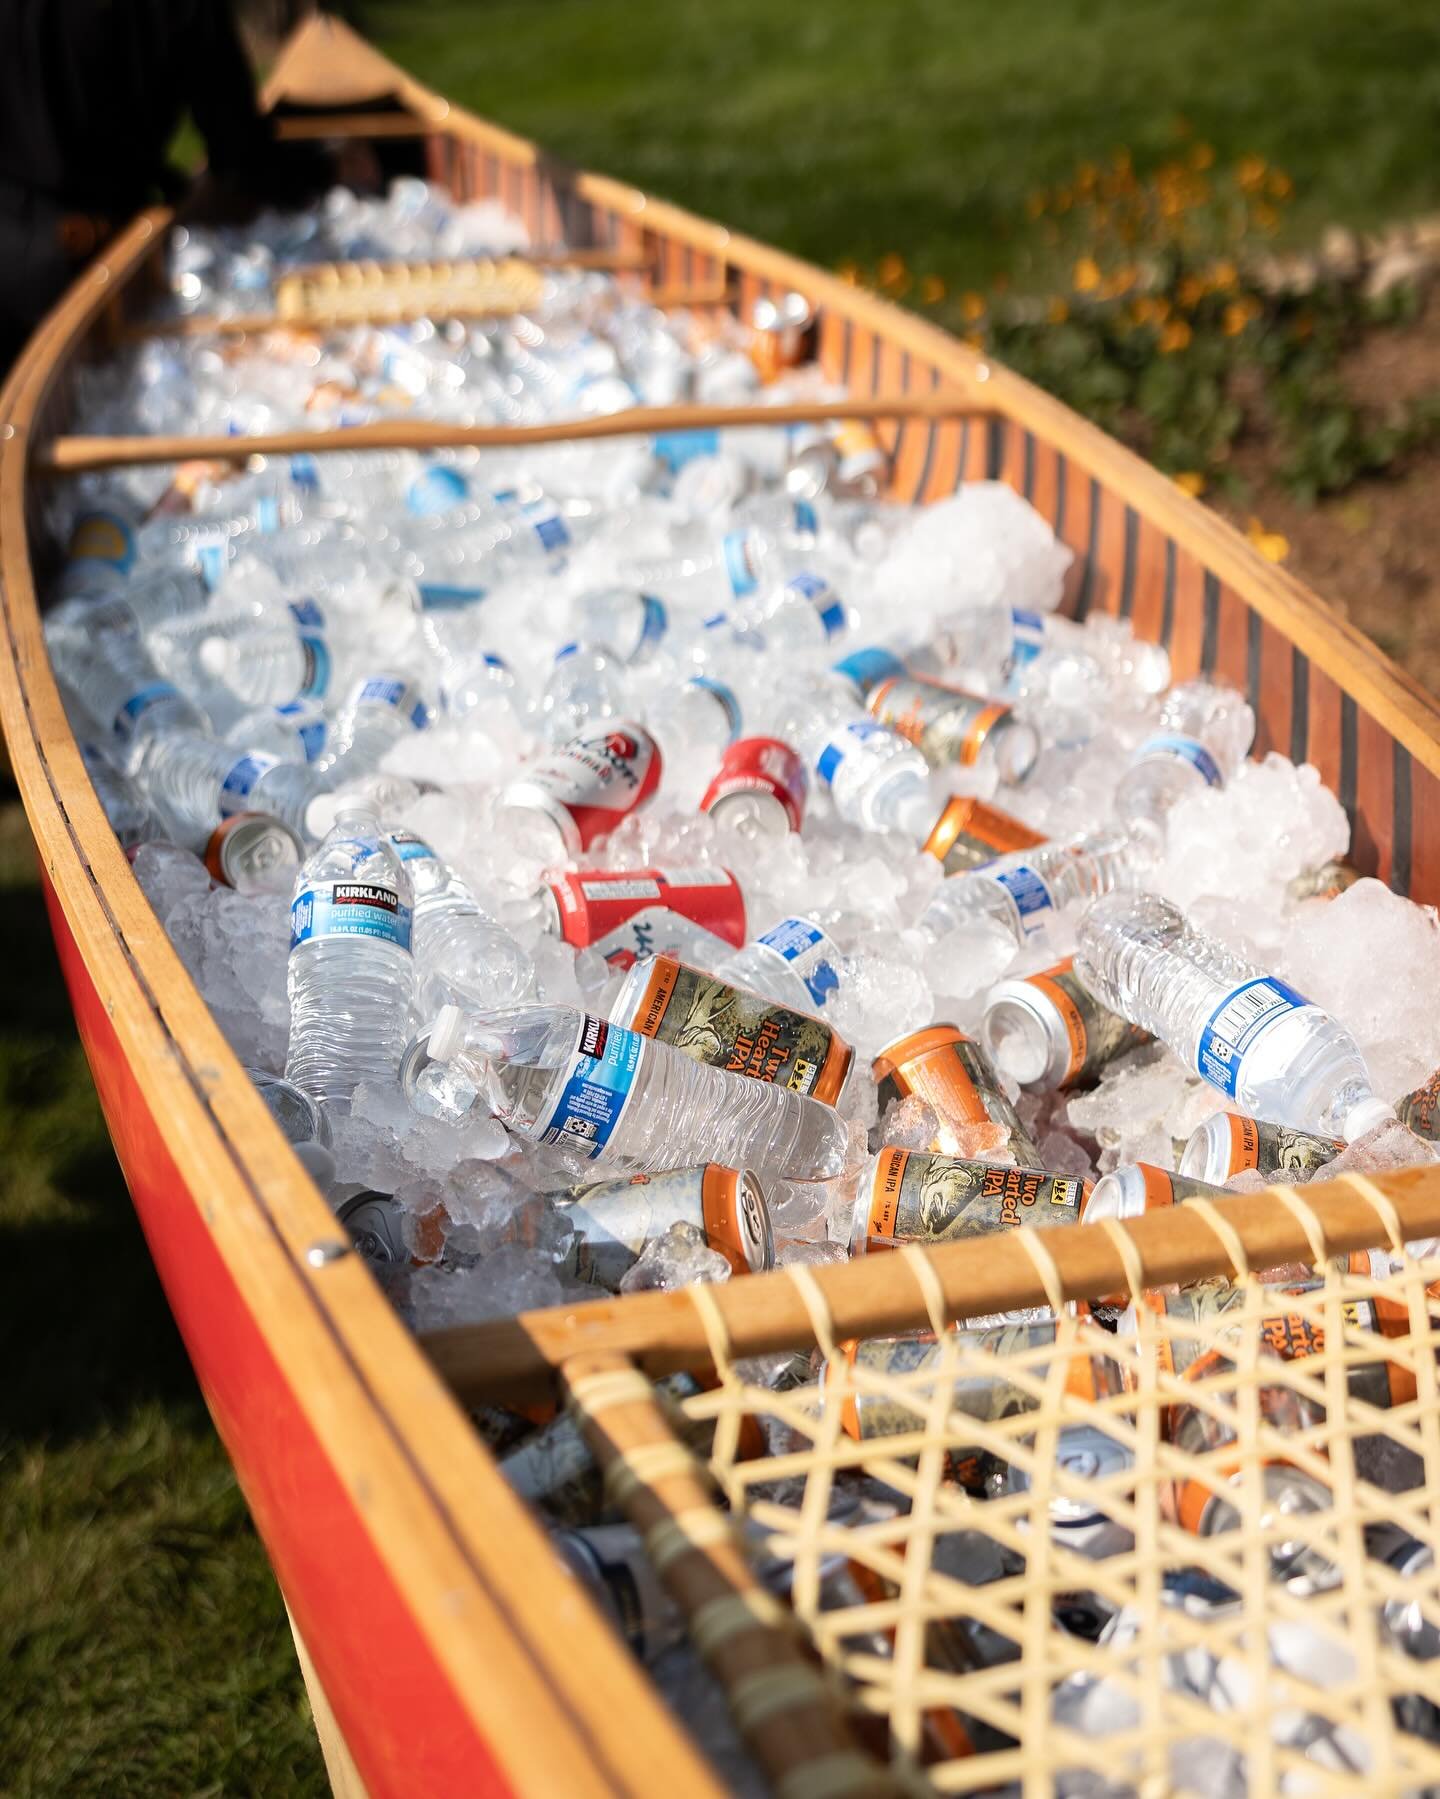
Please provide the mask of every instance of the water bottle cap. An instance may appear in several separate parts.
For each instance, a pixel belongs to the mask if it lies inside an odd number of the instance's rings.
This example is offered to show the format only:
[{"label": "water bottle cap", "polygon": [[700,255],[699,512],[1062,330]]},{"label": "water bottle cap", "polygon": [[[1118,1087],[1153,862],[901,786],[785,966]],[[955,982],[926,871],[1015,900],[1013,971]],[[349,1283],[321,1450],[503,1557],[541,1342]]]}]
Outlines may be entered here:
[{"label": "water bottle cap", "polygon": [[1371,1096],[1352,1107],[1347,1114],[1343,1126],[1343,1133],[1347,1143],[1354,1141],[1387,1120],[1397,1118],[1397,1113],[1392,1105],[1377,1097]]},{"label": "water bottle cap", "polygon": [[430,1059],[449,1063],[460,1049],[463,1038],[463,1017],[459,1007],[447,1004],[439,1012],[429,1028],[426,1046]]},{"label": "water bottle cap", "polygon": [[231,647],[227,639],[211,636],[202,640],[197,650],[197,660],[203,672],[213,677],[222,676],[229,667],[231,656]]}]

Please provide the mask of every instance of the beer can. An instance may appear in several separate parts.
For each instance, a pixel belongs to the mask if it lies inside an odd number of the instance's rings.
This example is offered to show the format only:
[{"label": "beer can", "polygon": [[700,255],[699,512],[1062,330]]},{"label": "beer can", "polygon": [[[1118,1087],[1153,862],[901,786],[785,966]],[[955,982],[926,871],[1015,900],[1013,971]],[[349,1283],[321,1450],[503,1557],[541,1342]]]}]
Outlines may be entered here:
[{"label": "beer can", "polygon": [[992,765],[1005,782],[1017,783],[1029,773],[1039,753],[1039,739],[1032,727],[1018,720],[1011,705],[924,677],[908,675],[881,682],[868,696],[867,707],[873,717],[913,742],[932,767]]},{"label": "beer can", "polygon": [[1304,871],[1289,883],[1286,890],[1288,898],[1293,902],[1313,898],[1334,899],[1362,878],[1358,870],[1341,861],[1331,860],[1312,870]]},{"label": "beer can", "polygon": [[738,948],[745,942],[746,912],[743,892],[734,874],[723,868],[698,867],[686,869],[590,870],[559,874],[539,890],[545,928],[576,948],[593,947],[614,967],[629,968],[645,954],[679,954],[702,933]]},{"label": "beer can", "polygon": [[440,1205],[415,1219],[415,1250],[406,1245],[403,1211],[393,1196],[372,1190],[354,1195],[336,1207],[336,1219],[344,1224],[359,1253],[375,1266],[425,1266],[438,1260],[443,1250],[445,1230],[449,1221]]},{"label": "beer can", "polygon": [[953,1154],[959,1146],[955,1125],[993,1123],[1009,1131],[1011,1147],[1018,1162],[1030,1168],[1042,1168],[1038,1147],[1026,1132],[983,1049],[953,1025],[941,1023],[904,1036],[882,1049],[872,1064],[881,1113],[892,1102],[915,1093],[936,1112],[940,1125],[930,1147],[940,1153]]},{"label": "beer can", "polygon": [[1179,1164],[1181,1175],[1221,1184],[1239,1174],[1251,1170],[1281,1181],[1306,1180],[1342,1152],[1343,1142],[1312,1135],[1284,1126],[1238,1114],[1216,1113],[1190,1134]]},{"label": "beer can", "polygon": [[764,383],[774,381],[785,370],[805,361],[814,322],[814,310],[809,301],[798,292],[790,292],[778,299],[763,297],[757,300],[750,311],[748,353]]},{"label": "beer can", "polygon": [[790,1090],[833,1106],[838,1102],[852,1063],[853,1051],[835,1031],[808,1013],[796,1011],[667,956],[657,956],[632,967],[610,1010],[613,1021],[671,1046],[698,1061]]},{"label": "beer can", "polygon": [[949,800],[922,847],[924,851],[939,860],[947,875],[966,872],[990,862],[1000,855],[1039,846],[1047,839],[1004,812],[977,799],[956,796]]},{"label": "beer can", "polygon": [[701,798],[700,809],[717,821],[748,835],[781,836],[800,829],[809,788],[807,767],[797,752],[781,740],[765,737],[743,737],[727,746],[717,771]]},{"label": "beer can", "polygon": [[[1069,1494],[1055,1494],[1047,1508],[1053,1542],[1095,1561],[1133,1548],[1133,1533],[1104,1510],[1102,1501]],[[1056,1435],[1055,1464],[1059,1470],[1078,1482],[1099,1481],[1134,1467],[1134,1452],[1097,1426],[1085,1423],[1063,1424]],[[1007,1462],[992,1481],[990,1497],[1000,1497],[1029,1491],[1032,1481],[1027,1470]],[[1116,1501],[1127,1504],[1130,1495],[1119,1494]]]},{"label": "beer can", "polygon": [[1145,1162],[1121,1166],[1100,1178],[1095,1184],[1085,1208],[1085,1222],[1092,1223],[1108,1218],[1119,1219],[1134,1218],[1196,1197],[1213,1199],[1233,1197],[1222,1188],[1196,1179],[1174,1174]]},{"label": "beer can", "polygon": [[985,1047],[994,1064],[1031,1091],[1044,1092],[1093,1084],[1106,1066],[1120,1056],[1150,1041],[1148,1034],[1101,1004],[1076,974],[1071,957],[1044,971],[999,983],[990,993],[981,1031]]},{"label": "beer can", "polygon": [[502,809],[527,813],[546,821],[552,830],[557,852],[571,859],[613,830],[658,789],[662,765],[659,747],[641,725],[632,721],[616,721],[576,737],[535,762],[505,788],[501,798]]},{"label": "beer can", "polygon": [[847,497],[873,498],[881,491],[888,473],[889,458],[873,427],[864,420],[851,419],[835,422],[830,433],[836,456],[835,484],[837,492]]},{"label": "beer can", "polygon": [[736,1275],[770,1269],[774,1263],[774,1242],[767,1201],[759,1180],[750,1171],[709,1165],[574,1186],[558,1199],[563,1217],[576,1234],[561,1266],[565,1273],[613,1291],[650,1243],[680,1223],[700,1230],[711,1248],[723,1255]]},{"label": "beer can", "polygon": [[914,1242],[927,1246],[1024,1227],[1046,1228],[1079,1222],[1091,1184],[1077,1177],[889,1147],[872,1156],[860,1184],[852,1236],[852,1255]]},{"label": "beer can", "polygon": [[1401,1123],[1417,1136],[1432,1141],[1440,1141],[1440,1070],[1437,1070],[1424,1084],[1405,1096],[1397,1105],[1397,1114]]},{"label": "beer can", "polygon": [[213,833],[205,847],[204,862],[213,879],[243,894],[270,893],[290,893],[305,852],[300,838],[286,823],[266,813],[239,812],[224,820]]},{"label": "beer can", "polygon": [[[851,1342],[839,1351],[848,1368],[858,1374],[917,1378],[913,1403],[886,1391],[850,1390],[841,1400],[841,1424],[847,1435],[861,1442],[925,1430],[928,1399],[921,1377],[939,1362],[942,1347],[932,1335],[915,1335]],[[1031,1388],[1005,1376],[1003,1360],[1055,1344],[1057,1327],[1053,1320],[963,1330],[952,1334],[964,1347],[987,1358],[982,1372],[972,1364],[952,1376],[950,1409],[987,1424],[1038,1409],[1039,1402]],[[1110,1358],[1072,1350],[1066,1353],[1064,1392],[1087,1402],[1122,1392],[1120,1366]],[[982,1494],[993,1481],[996,1457],[981,1448],[959,1446],[947,1452],[947,1476]],[[1032,1359],[1027,1364],[1027,1375],[1043,1384],[1046,1364]],[[828,1363],[822,1373],[822,1389],[831,1377]]]},{"label": "beer can", "polygon": [[551,1534],[551,1545],[591,1591],[618,1632],[642,1661],[652,1658],[685,1636],[685,1619],[674,1601],[670,1598],[646,1550],[642,1534],[630,1523],[561,1528]]}]

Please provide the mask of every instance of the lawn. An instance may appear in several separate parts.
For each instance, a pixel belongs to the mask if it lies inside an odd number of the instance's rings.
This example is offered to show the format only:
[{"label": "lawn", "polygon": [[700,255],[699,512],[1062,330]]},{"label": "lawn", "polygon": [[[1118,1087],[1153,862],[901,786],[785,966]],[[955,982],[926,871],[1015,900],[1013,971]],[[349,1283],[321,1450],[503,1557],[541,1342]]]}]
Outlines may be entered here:
[{"label": "lawn", "polygon": [[[1368,223],[1434,208],[1440,107],[1440,13],[1420,0],[1267,0],[1267,4],[1053,0],[1021,9],[950,0],[782,7],[767,0],[642,0],[623,8],[590,0],[370,0],[362,21],[383,48],[438,88],[580,162],[610,171],[824,263],[873,263],[888,252],[957,288],[1049,279],[1044,238],[1027,217],[1028,196],[1125,146],[1141,168],[1165,160],[1183,128],[1226,160],[1253,152],[1289,171],[1297,191],[1286,229],[1302,238],[1331,222]],[[16,1795],[321,1791],[323,1780],[279,1597],[175,1335],[105,1136],[55,967],[18,805],[0,798],[0,917],[6,928],[8,994],[0,1022],[0,1336],[10,1377],[0,1427],[0,1532],[8,1562],[1,1585],[0,1787]]]}]

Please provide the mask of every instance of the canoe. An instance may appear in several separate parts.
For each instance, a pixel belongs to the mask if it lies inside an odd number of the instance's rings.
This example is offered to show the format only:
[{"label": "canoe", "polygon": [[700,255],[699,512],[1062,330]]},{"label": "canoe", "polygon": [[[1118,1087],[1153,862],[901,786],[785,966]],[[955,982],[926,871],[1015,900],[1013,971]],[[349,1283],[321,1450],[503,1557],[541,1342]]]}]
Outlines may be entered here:
[{"label": "canoe", "polygon": [[[1307,1188],[1305,1204],[1246,1197],[1117,1232],[1080,1226],[1042,1257],[1008,1234],[978,1268],[953,1250],[735,1283],[698,1302],[686,1294],[648,1296],[487,1326],[420,1345],[407,1333],[269,1118],[153,916],[91,788],[46,662],[33,574],[50,554],[39,499],[45,469],[78,464],[64,432],[70,371],[122,328],[172,217],[156,208],[134,219],[39,327],[0,395],[0,717],[37,846],[58,953],[113,1141],[168,1298],[289,1607],[335,1790],[369,1795],[719,1793],[717,1778],[504,1482],[458,1401],[566,1394],[616,1459],[656,1450],[655,1408],[637,1374],[732,1365],[738,1355],[919,1326],[938,1314],[961,1316],[1179,1278],[1440,1233],[1440,1179],[1423,1170]],[[1210,672],[1244,689],[1260,721],[1257,747],[1315,763],[1351,816],[1355,866],[1418,898],[1440,900],[1440,707],[1332,609],[1154,470],[1041,392],[928,323],[799,261],[613,180],[567,169],[534,145],[428,91],[336,21],[313,18],[290,40],[266,87],[285,135],[367,139],[466,198],[495,196],[521,217],[535,245],[568,247],[636,288],[745,308],[795,290],[814,306],[821,363],[880,418],[897,498],[929,502],[978,477],[1010,482],[1075,550],[1068,610],[1117,614],[1170,649],[1177,679]],[[711,1642],[732,1698],[749,1678],[753,1734],[780,1789],[792,1794],[893,1789],[834,1735],[784,1633],[758,1624],[762,1608],[733,1567],[728,1591],[745,1614],[711,1612]],[[681,1564],[718,1536],[692,1522],[712,1502],[663,1456],[634,1481],[651,1527],[672,1525]],[[1420,1431],[1433,1458],[1440,1417],[1431,1373]]]}]

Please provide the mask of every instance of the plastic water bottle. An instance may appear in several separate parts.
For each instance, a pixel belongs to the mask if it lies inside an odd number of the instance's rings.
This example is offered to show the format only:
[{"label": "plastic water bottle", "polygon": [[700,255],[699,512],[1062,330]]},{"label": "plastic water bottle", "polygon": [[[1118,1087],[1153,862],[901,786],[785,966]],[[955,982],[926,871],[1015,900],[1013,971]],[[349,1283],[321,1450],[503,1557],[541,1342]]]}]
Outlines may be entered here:
[{"label": "plastic water bottle", "polygon": [[441,686],[441,704],[446,716],[454,720],[468,719],[486,725],[503,720],[512,724],[518,720],[522,699],[516,678],[508,663],[491,651],[479,650],[467,656],[456,656],[445,668]]},{"label": "plastic water bottle", "polygon": [[284,762],[318,762],[324,754],[328,735],[328,723],[323,706],[316,700],[296,700],[282,705],[257,707],[242,714],[225,734],[225,741],[238,748],[262,752]]},{"label": "plastic water bottle", "polygon": [[715,964],[711,973],[732,986],[749,989],[792,1009],[810,1013],[821,1009],[842,984],[844,958],[839,948],[819,924],[807,918],[789,917],[747,945]]},{"label": "plastic water bottle", "polygon": [[831,579],[814,567],[799,568],[763,599],[756,610],[756,625],[768,649],[782,652],[823,653],[845,634],[850,620],[846,605]]},{"label": "plastic water bottle", "polygon": [[131,780],[117,769],[95,745],[80,743],[80,752],[97,797],[122,847],[129,850],[160,835],[158,822]]},{"label": "plastic water bottle", "polygon": [[204,735],[209,729],[208,719],[163,675],[137,632],[123,604],[104,603],[88,607],[82,641],[61,621],[53,632],[47,620],[47,637],[57,669],[100,731],[97,743],[127,774],[135,772],[149,743],[154,739],[191,732]]},{"label": "plastic water bottle", "polygon": [[662,751],[661,791],[686,810],[696,806],[728,746],[740,736],[742,707],[732,688],[720,681],[697,675],[676,686],[665,686],[643,707],[643,721]]},{"label": "plastic water bottle", "polygon": [[992,944],[1007,956],[1026,944],[1040,945],[1060,919],[1088,900],[1134,882],[1137,858],[1134,845],[1124,831],[1114,828],[1091,833],[1069,844],[1049,842],[998,857],[987,865],[946,878],[918,921],[918,930],[932,941],[963,939],[966,950]]},{"label": "plastic water bottle", "polygon": [[1365,1061],[1351,1034],[1320,1007],[1215,940],[1191,928],[1177,907],[1151,893],[1117,893],[1097,902],[1080,921],[1076,971],[1104,1005],[1155,1035],[1248,1114],[1315,1135],[1350,1141],[1395,1115],[1394,1108],[1376,1096]]},{"label": "plastic water bottle", "polygon": [[383,835],[376,811],[355,803],[342,810],[330,834],[305,863],[297,879],[292,905],[289,971],[290,1034],[285,1076],[324,1107],[347,1113],[355,1087],[362,1082],[393,1083],[404,1053],[416,985],[411,951],[412,891],[403,863]]},{"label": "plastic water bottle", "polygon": [[427,728],[431,712],[419,684],[404,670],[388,669],[374,672],[358,680],[335,718],[330,744],[322,763],[336,781],[363,775],[378,765],[388,750],[413,731]]},{"label": "plastic water bottle", "polygon": [[531,990],[533,968],[515,938],[484,911],[460,877],[425,841],[405,829],[386,834],[409,876],[413,894],[412,945],[419,1002],[428,1014],[450,1003],[482,1008],[513,1005]]},{"label": "plastic water bottle", "polygon": [[1198,680],[1175,689],[1162,704],[1158,731],[1140,746],[1116,793],[1116,815],[1157,842],[1163,839],[1167,817],[1181,799],[1207,785],[1219,787],[1231,778],[1251,746],[1255,729],[1254,711],[1235,690]]},{"label": "plastic water bottle", "polygon": [[918,842],[932,827],[939,804],[932,787],[929,767],[919,750],[892,728],[855,711],[842,682],[829,675],[804,685],[791,687],[780,710],[777,737],[796,746],[829,790],[837,813],[844,822],[869,830],[905,832]]},{"label": "plastic water bottle", "polygon": [[617,717],[625,710],[625,673],[616,656],[603,646],[569,642],[556,651],[552,672],[538,700],[539,726],[552,743],[560,744],[575,736],[589,721]]},{"label": "plastic water bottle", "polygon": [[238,752],[233,745],[189,733],[157,737],[149,745],[138,776],[150,804],[165,820],[181,843],[202,849],[219,821],[243,811],[261,811],[279,819],[304,839],[315,837],[305,824],[310,801],[328,784],[314,769],[247,748]]},{"label": "plastic water bottle", "polygon": [[288,1080],[262,1070],[247,1068],[247,1074],[308,1173],[322,1189],[331,1183],[335,1169],[329,1124],[323,1112],[312,1097]]},{"label": "plastic water bottle", "polygon": [[638,1170],[655,1171],[710,1161],[771,1171],[796,1180],[830,1180],[844,1168],[847,1128],[832,1108],[781,1087],[702,1064],[668,1045],[572,1008],[533,1006],[482,1014],[447,1006],[410,1047],[404,1060],[403,1083],[417,1109],[459,1120],[482,1105],[514,1132],[600,1161],[627,1161]]},{"label": "plastic water bottle", "polygon": [[649,659],[660,646],[668,629],[668,613],[662,601],[637,589],[619,586],[587,590],[576,597],[571,606],[571,628],[576,641],[584,645],[607,650],[621,662],[629,666]]}]

